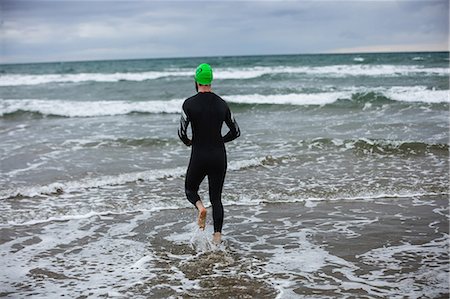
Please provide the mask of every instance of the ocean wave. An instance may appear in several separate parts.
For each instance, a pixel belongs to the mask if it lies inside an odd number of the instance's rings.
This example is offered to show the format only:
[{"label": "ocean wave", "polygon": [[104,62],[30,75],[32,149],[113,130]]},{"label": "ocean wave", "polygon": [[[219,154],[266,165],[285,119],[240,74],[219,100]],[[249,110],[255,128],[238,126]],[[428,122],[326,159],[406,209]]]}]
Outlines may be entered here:
[{"label": "ocean wave", "polygon": [[[422,85],[413,87],[376,88],[369,90],[361,88],[354,88],[347,90],[332,92],[308,93],[274,94],[269,95],[253,94],[229,95],[222,96],[226,101],[235,105],[284,105],[307,106],[341,105],[358,108],[369,108],[373,104],[384,104],[396,102],[438,103],[450,103],[449,90],[431,90]],[[0,117],[13,117],[20,116],[25,113],[30,113],[39,116],[84,117],[89,117],[123,115],[133,113],[179,113],[184,99],[175,99],[164,101],[82,101],[60,100],[19,99],[0,99]]]},{"label": "ocean wave", "polygon": [[[148,213],[157,212],[163,210],[174,209],[181,208],[176,206],[166,206],[162,207],[156,207],[149,209],[143,209],[116,211],[91,211],[87,213],[83,214],[71,214],[65,215],[51,216],[47,218],[41,219],[35,219],[21,222],[15,221],[8,221],[6,226],[29,226],[34,225],[51,222],[64,222],[73,220],[77,220],[88,219],[94,217],[104,218],[110,216],[122,215],[127,214]],[[0,223],[0,227],[2,226]]]},{"label": "ocean wave", "polygon": [[[51,222],[63,222],[73,220],[77,220],[86,219],[94,217],[103,217],[111,215],[117,215],[129,213],[133,211],[116,212],[110,211],[98,212],[92,211],[85,214],[76,214],[56,216],[52,216],[44,219],[37,219],[29,220],[24,222],[8,221],[8,226],[27,226],[34,225]],[[137,212],[136,210],[132,212]]]},{"label": "ocean wave", "polygon": [[[448,68],[433,67],[429,68],[411,65],[378,65],[357,64],[353,65],[306,66],[278,66],[274,67],[264,66],[245,67],[231,68],[215,68],[215,79],[254,79],[265,75],[286,74],[300,74],[316,76],[333,77],[360,76],[383,76],[390,77],[416,74],[435,75],[449,75]],[[190,69],[171,69],[159,71],[112,73],[89,73],[67,74],[6,74],[0,76],[0,86],[10,86],[35,85],[53,83],[64,83],[99,82],[139,81],[153,80],[168,77],[192,77],[194,72]],[[363,62],[360,57],[355,57],[354,62]]]},{"label": "ocean wave", "polygon": [[[413,141],[363,138],[343,140],[335,138],[317,138],[310,140],[302,140],[297,143],[299,147],[298,151],[299,155],[262,156],[249,159],[232,161],[228,163],[228,171],[240,171],[252,168],[264,167],[269,168],[276,167],[289,161],[295,161],[310,150],[314,152],[321,151],[346,152],[350,151],[357,155],[415,156],[416,155],[443,155],[448,157],[449,149],[449,144],[432,144],[421,141]],[[177,168],[161,169],[88,178],[73,181],[57,182],[46,185],[42,185],[16,188],[0,191],[0,199],[20,198],[24,197],[28,198],[46,196],[57,196],[63,194],[78,192],[85,190],[105,187],[110,186],[121,186],[131,183],[176,178],[180,178],[185,175],[186,167],[175,167]]]},{"label": "ocean wave", "polygon": [[60,182],[56,182],[48,185],[40,186],[34,186],[8,190],[0,191],[0,198],[11,198],[32,197],[50,195],[57,195],[65,193],[71,193],[87,189],[95,188],[99,188],[107,186],[115,186],[140,181],[150,181],[154,180],[180,176],[185,173],[185,169],[180,167],[176,168],[147,171],[121,174],[117,175],[97,177],[98,178],[88,178],[76,181]]},{"label": "ocean wave", "polygon": [[65,146],[76,147],[91,148],[114,147],[132,147],[130,148],[138,147],[142,147],[165,146],[171,144],[175,144],[179,142],[179,140],[174,138],[170,139],[171,138],[106,138],[102,139],[75,139],[67,140],[61,145]]},{"label": "ocean wave", "polygon": [[352,106],[358,107],[362,104],[379,102],[377,103],[385,104],[391,102],[430,103],[450,103],[449,90],[441,90],[429,89],[425,86],[421,86],[405,87],[399,86],[388,88],[375,88],[369,89],[356,87],[333,92],[305,93],[299,93],[268,95],[253,94],[241,95],[231,95],[222,97],[228,102],[238,104],[257,104],[280,105],[294,105],[298,106],[309,105],[323,105],[338,104],[345,101]]},{"label": "ocean wave", "polygon": [[[222,204],[225,206],[257,206],[263,204],[277,204],[302,203],[307,207],[312,208],[316,207],[319,202],[330,201],[364,201],[412,198],[418,200],[421,198],[428,198],[431,196],[449,196],[446,192],[422,192],[410,190],[403,190],[396,192],[373,192],[363,191],[356,195],[349,195],[341,194],[334,197],[313,197],[309,196],[303,197],[287,197],[284,193],[274,198],[250,198],[244,195],[240,196],[237,201],[228,199]],[[96,217],[103,219],[107,219],[111,216],[116,216],[142,213],[146,214],[168,210],[173,210],[184,209],[188,206],[187,201],[184,200],[170,205],[163,204],[150,207],[137,207],[134,209],[91,211],[80,214],[75,213],[65,214],[58,214],[54,216],[50,216],[39,218],[10,221],[0,224],[0,227],[25,226],[37,225],[52,222],[65,222],[75,220],[81,220]]]},{"label": "ocean wave", "polygon": [[9,74],[0,76],[0,86],[10,86],[31,85],[35,85],[53,83],[77,83],[93,81],[94,82],[108,82],[131,81],[137,81],[135,82],[158,79],[166,77],[183,76],[192,76],[192,71],[184,70],[167,70],[159,72],[154,71],[129,73],[89,73],[67,74]]},{"label": "ocean wave", "polygon": [[285,203],[293,203],[304,202],[306,207],[312,207],[316,206],[317,202],[326,201],[338,201],[343,200],[347,201],[352,200],[359,201],[363,200],[386,199],[413,198],[418,198],[422,197],[433,196],[448,195],[448,192],[429,192],[423,191],[405,190],[401,190],[396,192],[393,191],[389,192],[377,192],[361,191],[360,193],[351,195],[347,194],[336,194],[335,197],[293,197],[279,196],[280,198],[275,199],[247,200],[242,203],[238,202],[234,204],[252,205],[264,203],[270,203],[274,204]]},{"label": "ocean wave", "polygon": [[432,153],[433,154],[437,154],[448,155],[449,149],[449,144],[431,144],[419,141],[406,141],[382,139],[372,139],[364,138],[344,140],[328,138],[317,138],[312,140],[304,140],[298,143],[311,150],[335,148],[345,151],[350,150],[358,154],[371,154],[394,155],[420,155]]},{"label": "ocean wave", "polygon": [[423,86],[416,86],[414,87],[393,87],[387,90],[383,91],[383,94],[392,99],[397,101],[404,102],[413,102],[436,103],[450,103],[450,90],[441,90],[429,89]]},{"label": "ocean wave", "polygon": [[[40,186],[22,187],[22,188],[0,191],[0,199],[47,196],[54,196],[68,193],[72,193],[94,188],[100,188],[108,186],[118,186],[141,181],[151,181],[170,178],[179,177],[183,176],[186,171],[186,167],[175,167],[177,168],[152,170],[114,175],[83,179],[74,181],[60,182],[56,182],[51,184]],[[269,165],[271,157],[262,157],[245,160],[231,161],[228,165],[228,170],[235,171],[258,165]]]},{"label": "ocean wave", "polygon": [[49,100],[25,99],[23,100],[0,100],[0,116],[13,116],[21,113],[26,112],[49,116],[76,117],[85,117],[104,116],[121,115],[133,113],[179,113],[183,100],[155,101],[141,101],[137,102],[127,101],[80,101],[58,100]]},{"label": "ocean wave", "polygon": [[232,95],[223,97],[227,102],[237,104],[254,104],[277,105],[294,105],[298,106],[309,105],[324,105],[333,103],[339,99],[344,98],[351,98],[352,92],[325,92],[323,93],[307,93],[303,94],[295,93],[289,94],[267,95],[256,94],[238,95]]},{"label": "ocean wave", "polygon": [[393,141],[381,140],[361,139],[354,142],[354,146],[353,147],[355,151],[365,153],[392,154],[419,155],[429,153],[448,154],[449,150],[449,144],[430,144],[422,142],[406,141]]}]

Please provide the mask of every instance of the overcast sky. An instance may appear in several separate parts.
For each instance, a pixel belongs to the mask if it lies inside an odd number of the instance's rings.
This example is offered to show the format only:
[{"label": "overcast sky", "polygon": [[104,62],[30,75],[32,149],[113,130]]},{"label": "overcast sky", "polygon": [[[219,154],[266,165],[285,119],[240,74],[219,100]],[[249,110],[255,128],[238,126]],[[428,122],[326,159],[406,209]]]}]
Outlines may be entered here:
[{"label": "overcast sky", "polygon": [[449,0],[355,1],[160,1],[40,1],[1,0],[0,62],[30,62],[140,58],[280,54],[347,52],[410,51],[449,51]]}]

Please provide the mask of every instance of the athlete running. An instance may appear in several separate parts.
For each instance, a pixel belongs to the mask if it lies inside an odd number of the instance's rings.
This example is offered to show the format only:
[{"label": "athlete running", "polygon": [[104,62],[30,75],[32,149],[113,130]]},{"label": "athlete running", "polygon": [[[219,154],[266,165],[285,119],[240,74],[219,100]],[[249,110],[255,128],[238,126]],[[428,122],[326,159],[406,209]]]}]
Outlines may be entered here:
[{"label": "athlete running", "polygon": [[[221,200],[221,195],[227,167],[227,157],[224,143],[231,141],[240,136],[240,130],[226,102],[211,91],[211,84],[213,77],[212,68],[207,64],[203,63],[198,66],[194,77],[197,94],[185,100],[183,104],[178,135],[185,145],[192,146],[191,155],[185,182],[185,190],[187,198],[198,210],[198,224],[201,229],[205,230],[206,218],[206,210],[198,194],[199,187],[204,178],[208,175],[209,195],[213,214],[214,230],[213,241],[220,244],[223,219],[223,208]],[[230,130],[224,137],[220,132],[224,121]],[[187,127],[191,122],[192,134],[192,141],[187,134]]]}]

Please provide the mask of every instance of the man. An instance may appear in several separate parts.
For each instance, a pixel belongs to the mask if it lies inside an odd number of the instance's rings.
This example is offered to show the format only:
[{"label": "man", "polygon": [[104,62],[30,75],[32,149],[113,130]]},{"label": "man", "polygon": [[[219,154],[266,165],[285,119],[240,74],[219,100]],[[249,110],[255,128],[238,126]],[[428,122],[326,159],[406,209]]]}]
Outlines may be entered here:
[{"label": "man", "polygon": [[[226,151],[224,143],[231,141],[240,136],[240,130],[226,102],[217,95],[212,92],[211,85],[213,78],[212,67],[204,62],[197,67],[194,78],[197,94],[187,99],[183,104],[179,130],[178,135],[185,145],[192,146],[191,155],[185,182],[185,190],[187,198],[198,210],[198,224],[200,229],[205,229],[206,219],[206,210],[198,194],[199,187],[204,178],[208,175],[209,195],[213,214],[214,230],[213,241],[220,244],[223,219],[223,208],[221,200],[221,196],[227,165]],[[220,133],[224,121],[230,131],[224,136]],[[192,141],[187,135],[187,127],[191,122],[192,134]]]}]

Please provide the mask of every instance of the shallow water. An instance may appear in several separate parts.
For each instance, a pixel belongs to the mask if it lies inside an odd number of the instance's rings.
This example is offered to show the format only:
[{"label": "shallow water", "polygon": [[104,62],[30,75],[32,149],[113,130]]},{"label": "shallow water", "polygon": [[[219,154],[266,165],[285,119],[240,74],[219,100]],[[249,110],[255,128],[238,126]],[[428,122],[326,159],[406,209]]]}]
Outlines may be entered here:
[{"label": "shallow water", "polygon": [[227,206],[225,213],[224,242],[218,246],[212,245],[212,223],[209,215],[206,231],[199,231],[195,224],[195,211],[187,209],[112,214],[61,221],[53,221],[32,225],[19,225],[1,229],[2,238],[0,248],[4,266],[1,277],[2,295],[13,298],[31,295],[35,297],[123,297],[200,298],[220,296],[246,298],[364,298],[393,298],[406,296],[410,298],[445,298],[448,294],[448,200],[437,196],[399,199],[349,200],[322,202],[265,204],[252,206]]},{"label": "shallow water", "polygon": [[[0,256],[6,270],[0,272],[0,294],[12,298],[29,296],[38,297],[174,297],[353,298],[448,297],[449,95],[448,53],[398,53],[394,54],[305,55],[190,58],[5,65],[0,65]],[[194,93],[192,73],[196,66],[205,60],[213,66],[215,74],[214,90],[228,102],[241,128],[242,136],[227,145],[228,169],[223,195],[226,212],[224,244],[216,249],[211,244],[211,224],[205,233],[195,229],[195,213],[184,195],[184,178],[190,152],[178,139],[177,132],[182,101]],[[208,203],[207,186],[205,182],[201,187],[201,197]]]}]

